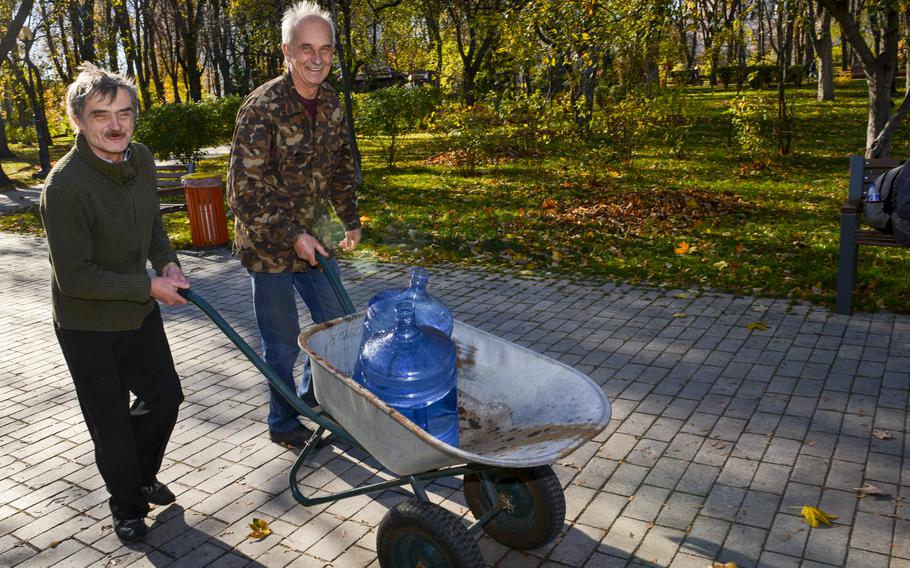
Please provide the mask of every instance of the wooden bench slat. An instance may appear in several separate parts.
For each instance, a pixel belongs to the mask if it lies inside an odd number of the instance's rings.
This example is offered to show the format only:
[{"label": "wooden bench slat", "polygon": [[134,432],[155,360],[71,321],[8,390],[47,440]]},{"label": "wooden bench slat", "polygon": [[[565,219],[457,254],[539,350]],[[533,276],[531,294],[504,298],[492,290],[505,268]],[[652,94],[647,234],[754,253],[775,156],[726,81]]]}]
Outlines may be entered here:
[{"label": "wooden bench slat", "polygon": [[[190,163],[182,163],[178,164],[156,164],[156,180],[157,192],[159,196],[168,195],[183,195],[183,189],[182,176],[194,172],[194,164]],[[161,214],[183,211],[186,211],[186,203],[172,203],[162,202],[159,206]]]}]

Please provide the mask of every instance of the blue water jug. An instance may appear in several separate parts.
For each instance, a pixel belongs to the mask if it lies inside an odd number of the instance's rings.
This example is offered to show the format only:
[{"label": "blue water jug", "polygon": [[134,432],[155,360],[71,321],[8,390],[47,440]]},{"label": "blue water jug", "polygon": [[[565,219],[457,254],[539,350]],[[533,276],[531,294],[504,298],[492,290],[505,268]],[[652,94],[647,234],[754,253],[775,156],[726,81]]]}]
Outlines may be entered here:
[{"label": "blue water jug", "polygon": [[[434,327],[451,337],[454,322],[450,310],[438,299],[427,292],[429,273],[427,269],[420,267],[413,267],[409,287],[385,290],[377,294],[370,300],[364,320],[364,327],[360,345],[360,352],[371,337],[395,327],[396,321],[395,306],[400,302],[405,301],[412,302],[417,325]],[[354,369],[353,378],[362,384],[362,378],[358,359]]]},{"label": "blue water jug", "polygon": [[449,445],[457,446],[459,438],[457,410],[456,356],[454,343],[446,334],[432,327],[417,325],[414,304],[406,301],[398,303],[395,308],[396,323],[394,328],[371,337],[364,346],[359,357],[362,384],[368,389],[424,430]]}]

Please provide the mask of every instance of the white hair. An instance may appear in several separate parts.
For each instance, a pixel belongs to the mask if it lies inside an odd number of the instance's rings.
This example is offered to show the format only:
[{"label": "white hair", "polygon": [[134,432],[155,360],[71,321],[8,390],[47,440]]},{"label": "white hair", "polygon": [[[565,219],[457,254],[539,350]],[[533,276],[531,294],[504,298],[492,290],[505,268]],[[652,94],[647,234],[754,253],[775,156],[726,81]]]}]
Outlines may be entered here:
[{"label": "white hair", "polygon": [[281,29],[282,33],[282,43],[291,45],[296,26],[301,20],[312,17],[317,17],[323,20],[329,27],[331,31],[332,45],[334,47],[336,34],[335,27],[330,14],[315,2],[308,0],[302,0],[286,10],[283,17]]}]

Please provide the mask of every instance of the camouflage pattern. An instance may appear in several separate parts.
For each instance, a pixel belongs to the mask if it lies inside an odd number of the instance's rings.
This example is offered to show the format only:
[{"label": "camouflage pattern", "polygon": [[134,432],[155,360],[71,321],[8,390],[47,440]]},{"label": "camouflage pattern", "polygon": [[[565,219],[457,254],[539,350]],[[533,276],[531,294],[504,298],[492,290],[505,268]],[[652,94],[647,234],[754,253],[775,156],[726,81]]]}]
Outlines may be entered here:
[{"label": "camouflage pattern", "polygon": [[319,228],[328,225],[330,204],[347,231],[360,227],[354,184],[355,171],[343,109],[334,90],[324,82],[317,94],[316,125],[295,93],[290,75],[286,74],[262,85],[251,93],[239,110],[233,138],[228,178],[228,202],[235,216],[235,251],[244,266],[253,271],[274,273],[307,271],[309,264],[296,256],[293,245],[298,235],[305,232],[317,237],[328,250],[335,243],[321,237]]}]

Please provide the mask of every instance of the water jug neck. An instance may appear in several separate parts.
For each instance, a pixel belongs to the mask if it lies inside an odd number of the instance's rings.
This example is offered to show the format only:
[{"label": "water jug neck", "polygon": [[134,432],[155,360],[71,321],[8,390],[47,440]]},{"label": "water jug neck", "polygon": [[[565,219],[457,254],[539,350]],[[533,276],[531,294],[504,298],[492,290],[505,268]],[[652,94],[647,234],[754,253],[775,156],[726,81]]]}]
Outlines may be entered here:
[{"label": "water jug neck", "polygon": [[414,306],[412,302],[399,302],[395,307],[397,323],[395,334],[396,339],[403,341],[414,341],[422,334],[416,323],[414,313]]},{"label": "water jug neck", "polygon": [[409,287],[406,293],[412,297],[415,297],[421,295],[425,295],[429,277],[429,272],[427,269],[420,267],[416,267],[412,269]]}]

